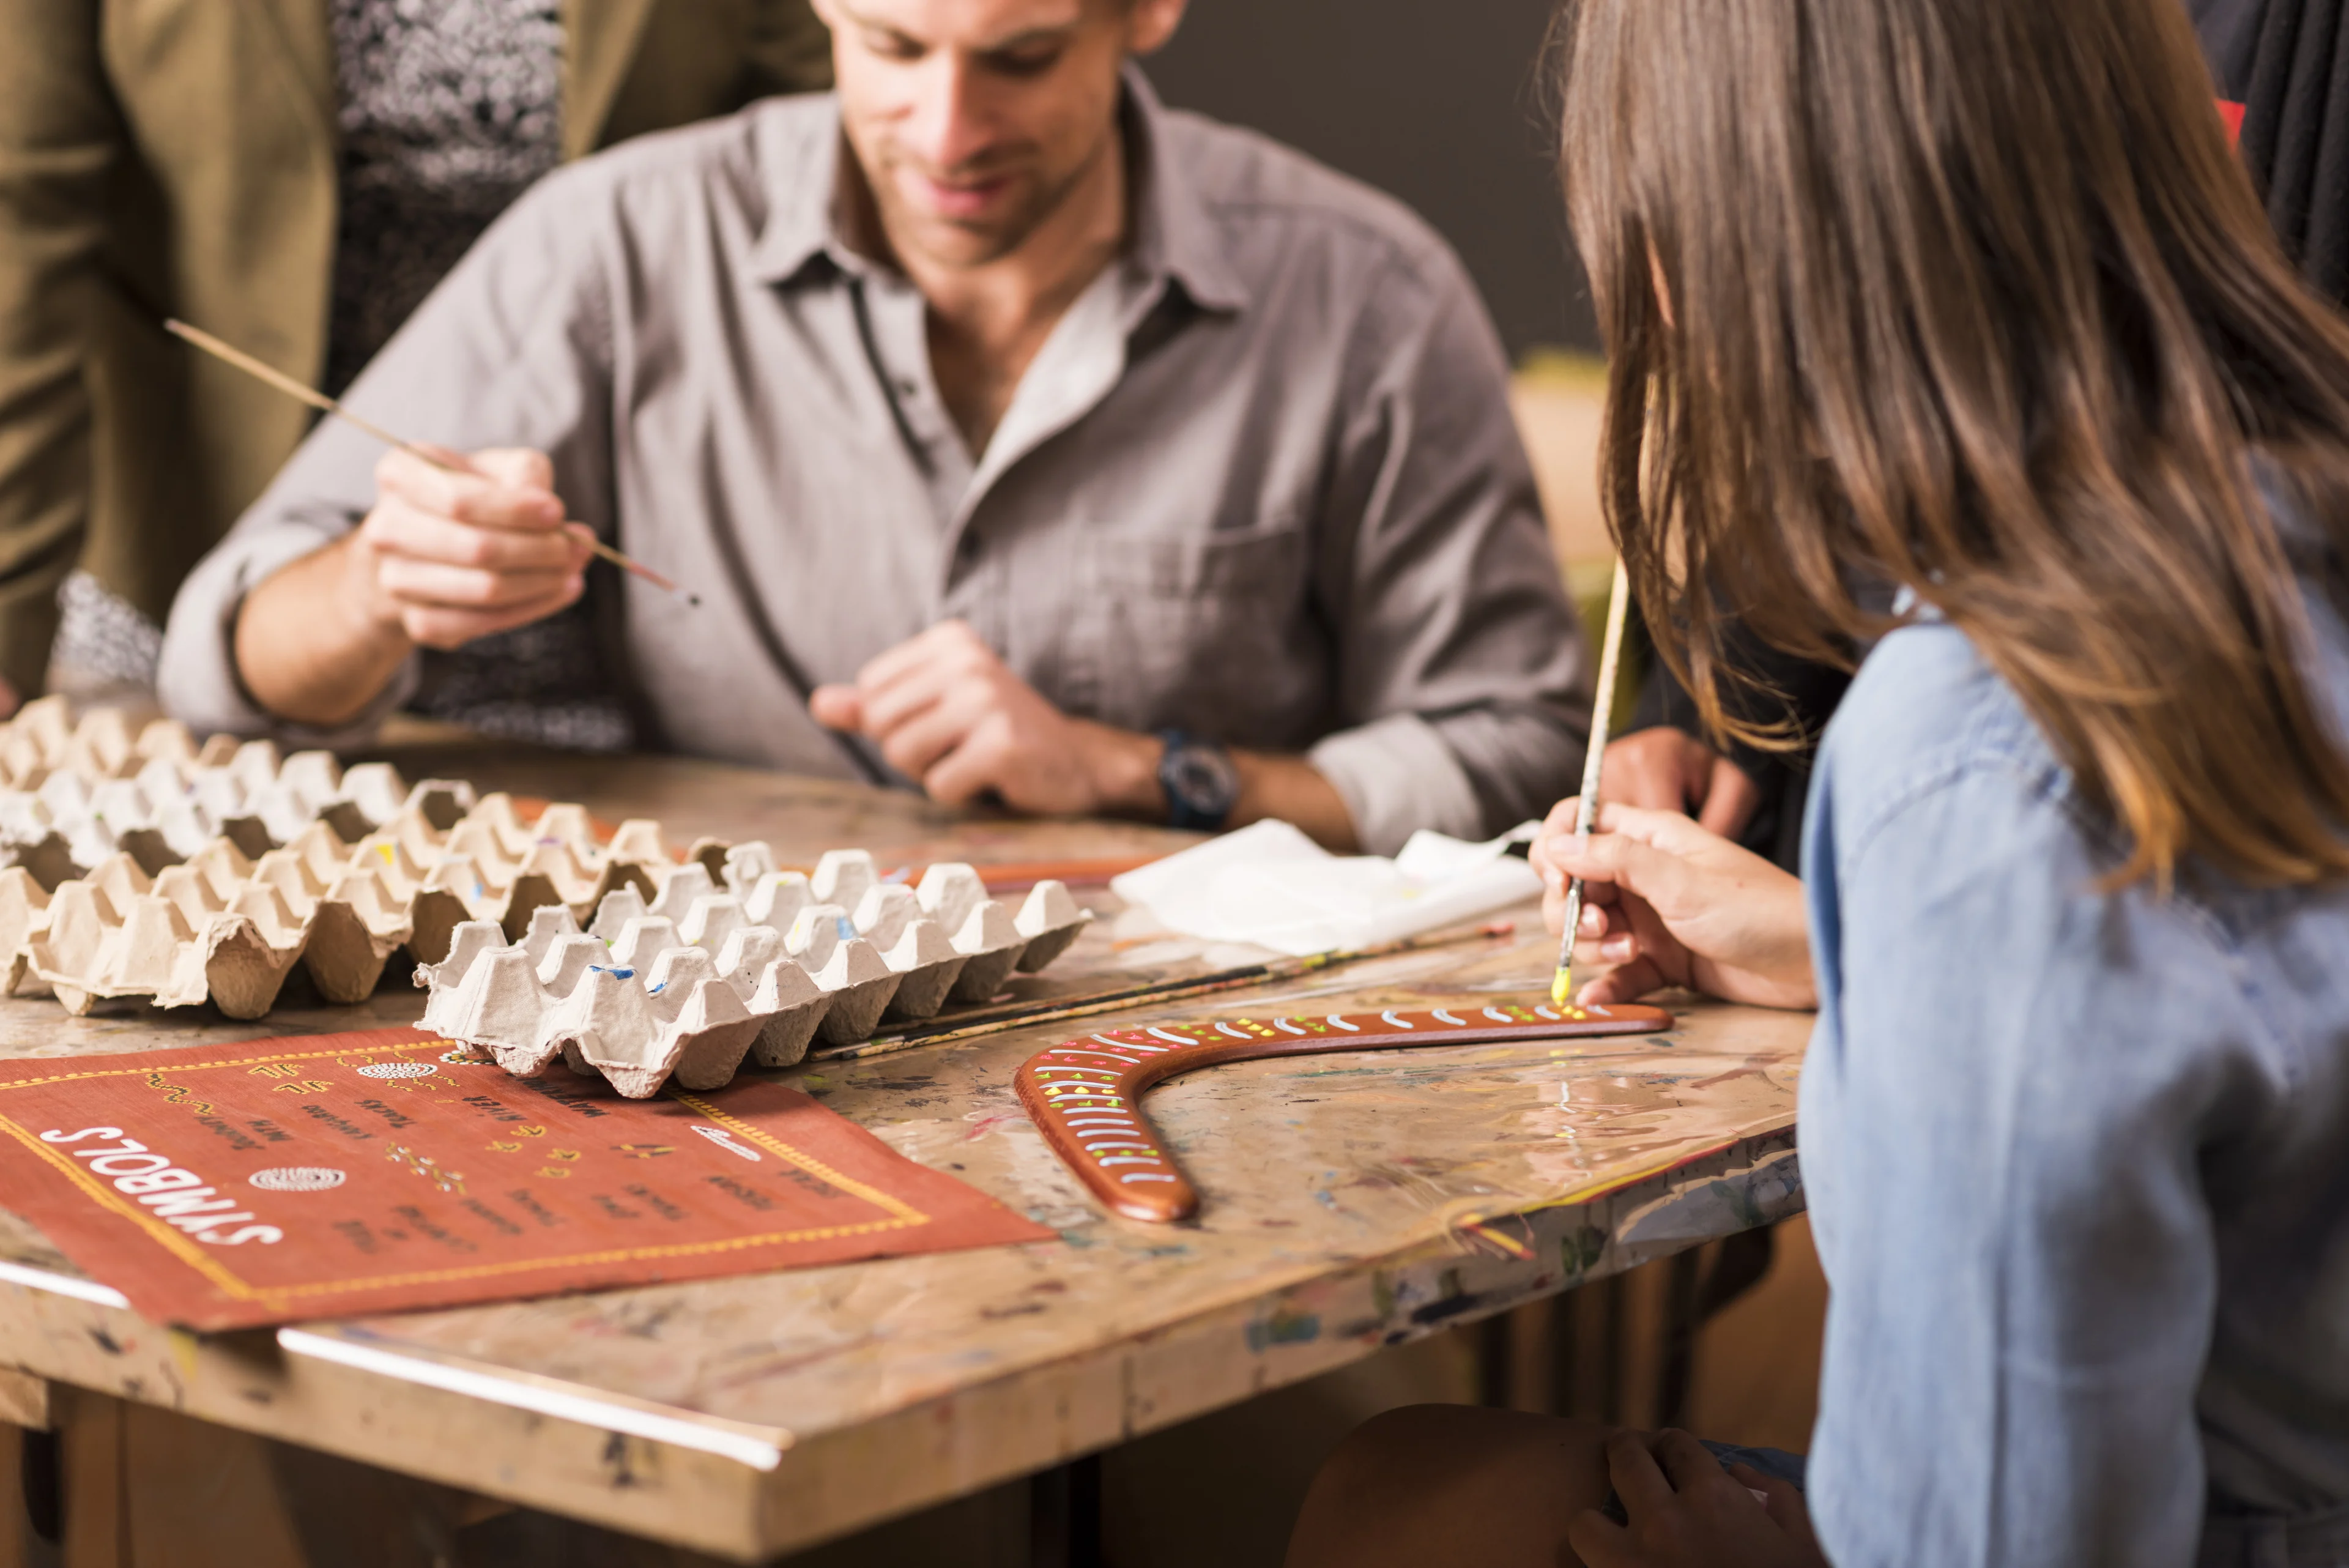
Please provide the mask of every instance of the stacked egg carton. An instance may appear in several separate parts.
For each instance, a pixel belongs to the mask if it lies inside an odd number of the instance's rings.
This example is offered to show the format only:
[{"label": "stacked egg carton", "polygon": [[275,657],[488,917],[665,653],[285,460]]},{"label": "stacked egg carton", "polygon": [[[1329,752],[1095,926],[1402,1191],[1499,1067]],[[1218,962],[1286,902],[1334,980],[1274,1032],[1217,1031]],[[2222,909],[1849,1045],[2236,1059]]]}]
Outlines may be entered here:
[{"label": "stacked egg carton", "polygon": [[[93,871],[117,853],[128,853],[150,877],[225,836],[251,859],[295,841],[313,822],[326,822],[346,844],[390,821],[411,801],[411,793],[388,764],[363,764],[346,772],[324,751],[283,757],[272,742],[215,736],[199,747],[184,725],[159,720],[134,734],[119,711],[99,708],[71,726],[59,699],[44,699],[0,729],[0,865],[24,866],[47,889]],[[436,826],[446,828],[472,803],[466,785],[426,784],[417,803]]]},{"label": "stacked egg carton", "polygon": [[[484,796],[443,835],[419,813],[408,812],[360,839],[352,853],[353,865],[365,864],[381,878],[390,898],[409,909],[415,930],[410,945],[419,961],[434,965],[444,960],[458,925],[484,920],[499,924],[509,941],[521,940],[537,909],[560,903],[585,923],[616,889],[648,890],[675,860],[656,822],[639,819],[623,824],[609,846],[598,845],[585,807],[565,804],[550,805],[535,822],[523,823],[510,796]],[[693,855],[723,854],[723,846],[696,844]]]},{"label": "stacked egg carton", "polygon": [[824,856],[812,877],[775,869],[769,846],[752,842],[661,867],[652,901],[633,885],[608,893],[584,930],[571,908],[541,908],[521,939],[486,919],[458,927],[446,961],[417,970],[417,983],[432,988],[422,1025],[483,1054],[517,1076],[537,1076],[559,1056],[574,1071],[601,1073],[624,1096],[648,1097],[670,1079],[697,1091],[724,1086],[748,1057],[769,1068],[797,1064],[816,1035],[841,1045],[864,1041],[887,1016],[914,1021],[933,1017],[952,1000],[978,1002],[994,995],[1014,970],[1038,971],[1065,950],[1091,919],[1057,881],[1038,884],[1016,914],[988,898],[977,872],[968,866],[933,866],[917,890],[883,880],[866,851],[837,851]]},{"label": "stacked egg carton", "polygon": [[[866,1039],[885,1015],[914,1020],[995,994],[1014,969],[1038,971],[1065,950],[1089,918],[1058,884],[1041,884],[1016,914],[992,900],[968,867],[934,867],[916,890],[886,882],[864,851],[828,854],[812,877],[776,870],[767,845],[698,841],[679,862],[654,821],[630,820],[602,846],[583,807],[559,804],[526,823],[510,798],[445,780],[409,786],[388,763],[342,768],[324,751],[282,755],[273,743],[215,736],[199,745],[184,725],[160,720],[135,730],[117,710],[95,709],[77,721],[62,699],[42,699],[0,727],[0,994],[54,997],[77,1014],[113,1002],[181,1008],[210,1002],[234,1019],[265,1015],[297,963],[328,1002],[352,1004],[370,995],[395,954],[406,950],[441,1008],[481,955],[519,948],[530,956],[531,979],[580,1008],[612,1007],[577,990],[584,973],[624,971],[647,1002],[647,1023],[599,1024],[595,1038],[628,1039],[620,1055],[598,1045],[616,1082],[724,1082],[750,1047],[774,1065],[800,1059],[818,1028],[836,1044]],[[739,1019],[703,984],[689,952],[707,955],[746,1014]],[[605,1070],[580,1037],[556,1045],[577,1064]],[[611,962],[567,969],[591,940]],[[571,955],[542,978],[537,964],[569,939]],[[730,1059],[731,1029],[757,1021]],[[646,1075],[672,1045],[678,1061]]]},{"label": "stacked egg carton", "polygon": [[219,836],[154,873],[126,849],[47,890],[24,865],[0,869],[0,987],[21,996],[48,992],[77,1014],[112,1002],[179,1008],[212,1002],[232,1018],[264,1016],[299,962],[328,1002],[356,1003],[372,993],[392,955],[403,949],[426,963],[444,959],[457,927],[483,919],[517,934],[542,906],[589,912],[615,889],[652,886],[654,864],[671,859],[654,823],[630,823],[609,848],[597,846],[582,808],[558,805],[525,825],[506,795],[485,796],[441,831],[447,806],[471,800],[470,786],[422,785],[381,823],[349,844],[327,820],[313,818],[286,842],[252,857],[233,837]]}]

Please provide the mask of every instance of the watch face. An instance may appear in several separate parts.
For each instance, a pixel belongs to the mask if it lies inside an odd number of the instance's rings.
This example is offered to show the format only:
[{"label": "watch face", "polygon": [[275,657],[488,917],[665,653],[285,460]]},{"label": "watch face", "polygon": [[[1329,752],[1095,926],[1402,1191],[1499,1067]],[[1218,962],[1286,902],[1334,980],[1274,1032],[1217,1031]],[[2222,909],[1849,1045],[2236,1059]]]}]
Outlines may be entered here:
[{"label": "watch face", "polygon": [[1168,757],[1164,783],[1168,792],[1186,811],[1218,821],[1230,812],[1238,794],[1238,774],[1228,753],[1221,747],[1192,743],[1179,747]]}]

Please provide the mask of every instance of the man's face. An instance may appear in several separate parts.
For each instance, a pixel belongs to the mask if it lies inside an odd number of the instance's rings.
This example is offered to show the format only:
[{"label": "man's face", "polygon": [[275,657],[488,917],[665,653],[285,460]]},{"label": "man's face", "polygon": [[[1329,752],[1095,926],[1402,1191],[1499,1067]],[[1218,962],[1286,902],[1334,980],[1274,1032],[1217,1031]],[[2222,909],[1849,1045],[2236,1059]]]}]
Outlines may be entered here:
[{"label": "man's face", "polygon": [[895,242],[943,266],[976,266],[1019,249],[1112,145],[1121,66],[1129,53],[1148,52],[1172,33],[1184,0],[817,0],[817,9],[833,31],[837,84],[845,130]]}]

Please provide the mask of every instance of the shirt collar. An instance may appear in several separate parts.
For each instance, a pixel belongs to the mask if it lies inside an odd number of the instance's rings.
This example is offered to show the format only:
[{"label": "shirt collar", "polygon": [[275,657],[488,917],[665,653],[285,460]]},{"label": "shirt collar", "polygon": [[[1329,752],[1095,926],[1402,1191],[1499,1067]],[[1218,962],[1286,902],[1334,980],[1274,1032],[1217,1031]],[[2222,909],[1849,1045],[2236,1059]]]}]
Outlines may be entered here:
[{"label": "shirt collar", "polygon": [[[1247,290],[1225,256],[1216,223],[1194,182],[1195,172],[1172,155],[1166,130],[1169,115],[1138,67],[1125,68],[1123,104],[1135,206],[1128,268],[1154,285],[1172,280],[1199,306],[1213,312],[1238,312],[1249,303]],[[834,98],[812,154],[794,158],[782,149],[768,165],[784,174],[751,255],[754,276],[769,284],[788,285],[814,275],[820,263],[849,275],[868,275],[877,265],[853,246],[841,232],[841,199],[852,151],[841,131]],[[827,164],[829,178],[791,178],[792,174]]]}]

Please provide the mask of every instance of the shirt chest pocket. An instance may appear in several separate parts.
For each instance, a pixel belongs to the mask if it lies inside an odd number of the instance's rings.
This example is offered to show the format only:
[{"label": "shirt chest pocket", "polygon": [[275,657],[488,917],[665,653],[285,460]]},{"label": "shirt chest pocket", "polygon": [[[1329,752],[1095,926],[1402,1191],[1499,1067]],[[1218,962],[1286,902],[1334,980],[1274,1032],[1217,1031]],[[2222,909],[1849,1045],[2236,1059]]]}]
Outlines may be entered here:
[{"label": "shirt chest pocket", "polygon": [[1290,745],[1327,704],[1328,642],[1312,607],[1308,535],[1300,524],[1289,523],[1189,537],[1094,534],[1078,541],[1082,602],[1071,618],[1072,663],[1087,670],[1096,717],[1121,727],[1147,731],[1174,727],[1247,745]]}]

